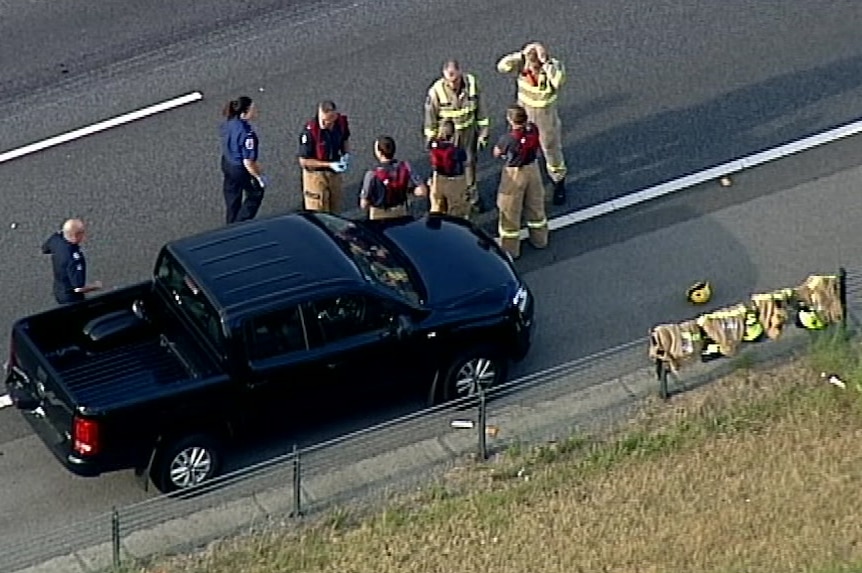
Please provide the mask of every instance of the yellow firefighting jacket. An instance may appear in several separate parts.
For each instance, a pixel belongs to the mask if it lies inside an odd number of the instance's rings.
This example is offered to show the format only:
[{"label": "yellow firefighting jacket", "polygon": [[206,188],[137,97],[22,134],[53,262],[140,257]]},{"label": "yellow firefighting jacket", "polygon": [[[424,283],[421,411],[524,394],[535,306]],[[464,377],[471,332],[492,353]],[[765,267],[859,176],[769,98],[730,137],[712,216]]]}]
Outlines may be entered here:
[{"label": "yellow firefighting jacket", "polygon": [[518,73],[517,86],[517,100],[522,106],[536,108],[545,108],[557,102],[559,90],[567,79],[565,68],[559,60],[551,57],[542,67],[538,74],[533,74],[526,70],[525,59],[522,53],[518,51],[505,56],[498,61],[497,68],[500,73]]},{"label": "yellow firefighting jacket", "polygon": [[453,121],[456,130],[465,130],[475,125],[481,129],[487,128],[490,122],[485,110],[483,99],[475,77],[471,74],[463,74],[462,90],[456,93],[448,86],[443,78],[438,79],[430,88],[427,95],[425,106],[424,132],[426,139],[431,139],[437,136],[437,131],[441,122],[447,120]]}]

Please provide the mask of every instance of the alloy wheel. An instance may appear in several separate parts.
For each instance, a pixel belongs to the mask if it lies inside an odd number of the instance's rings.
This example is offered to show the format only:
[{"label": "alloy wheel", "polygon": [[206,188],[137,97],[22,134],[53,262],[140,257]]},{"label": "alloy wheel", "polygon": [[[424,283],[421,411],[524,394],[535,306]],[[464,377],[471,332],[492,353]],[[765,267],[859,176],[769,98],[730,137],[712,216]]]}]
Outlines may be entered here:
[{"label": "alloy wheel", "polygon": [[199,484],[207,478],[213,465],[213,461],[211,453],[205,448],[197,446],[193,446],[182,450],[173,458],[169,469],[170,479],[176,487],[182,489],[191,487]]},{"label": "alloy wheel", "polygon": [[487,390],[495,381],[497,374],[497,370],[493,360],[481,357],[477,357],[465,362],[458,371],[455,380],[455,392],[457,397],[469,396],[477,393],[480,385]]}]

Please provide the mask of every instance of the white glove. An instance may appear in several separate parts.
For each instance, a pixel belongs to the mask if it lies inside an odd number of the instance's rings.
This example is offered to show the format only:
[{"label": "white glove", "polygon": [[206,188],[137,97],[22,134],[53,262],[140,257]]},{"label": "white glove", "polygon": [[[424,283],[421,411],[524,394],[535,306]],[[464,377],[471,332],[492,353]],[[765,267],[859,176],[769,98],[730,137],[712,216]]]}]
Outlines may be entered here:
[{"label": "white glove", "polygon": [[345,167],[345,169],[349,168],[349,167],[351,156],[349,153],[346,153],[342,156],[341,161]]},{"label": "white glove", "polygon": [[336,173],[344,173],[347,169],[347,165],[342,161],[335,162],[330,162],[329,167]]}]

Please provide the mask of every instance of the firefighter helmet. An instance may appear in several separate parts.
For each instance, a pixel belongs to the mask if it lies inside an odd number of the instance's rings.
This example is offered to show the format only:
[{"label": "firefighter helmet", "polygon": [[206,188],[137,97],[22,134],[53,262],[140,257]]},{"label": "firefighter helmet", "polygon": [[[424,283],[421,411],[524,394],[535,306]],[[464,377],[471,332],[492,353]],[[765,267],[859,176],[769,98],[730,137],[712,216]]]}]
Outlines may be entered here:
[{"label": "firefighter helmet", "polygon": [[687,299],[693,304],[705,304],[710,301],[712,292],[710,283],[706,281],[698,281],[687,289],[686,294]]},{"label": "firefighter helmet", "polygon": [[745,316],[745,327],[743,337],[743,341],[752,342],[759,340],[765,331],[756,311],[749,310]]},{"label": "firefighter helmet", "polygon": [[797,325],[803,328],[811,330],[821,330],[826,327],[826,323],[817,311],[806,306],[801,306],[797,312]]}]

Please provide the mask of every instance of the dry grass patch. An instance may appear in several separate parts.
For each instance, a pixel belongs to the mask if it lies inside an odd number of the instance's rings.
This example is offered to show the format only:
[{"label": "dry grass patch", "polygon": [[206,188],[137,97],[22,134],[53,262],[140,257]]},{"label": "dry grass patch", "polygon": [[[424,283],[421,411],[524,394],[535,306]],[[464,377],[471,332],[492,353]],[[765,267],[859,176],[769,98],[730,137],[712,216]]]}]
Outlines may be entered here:
[{"label": "dry grass patch", "polygon": [[[257,538],[231,541],[198,556],[167,561],[141,571],[171,573],[367,572],[372,573],[467,572],[522,573],[628,572],[839,571],[842,564],[862,562],[862,398],[856,386],[860,372],[857,349],[834,343],[815,347],[813,355],[778,366],[741,370],[709,387],[675,398],[670,404],[652,403],[611,443],[597,444],[581,438],[512,455],[480,467],[464,468],[417,499],[392,506],[355,526],[342,527],[343,518],[305,531],[301,536],[273,531]],[[839,372],[850,384],[845,391],[826,384],[818,375],[823,368]]]}]

